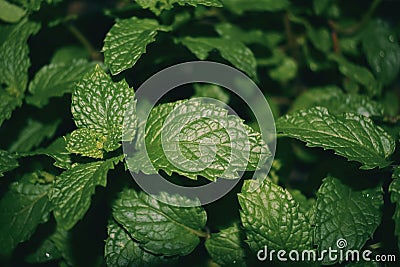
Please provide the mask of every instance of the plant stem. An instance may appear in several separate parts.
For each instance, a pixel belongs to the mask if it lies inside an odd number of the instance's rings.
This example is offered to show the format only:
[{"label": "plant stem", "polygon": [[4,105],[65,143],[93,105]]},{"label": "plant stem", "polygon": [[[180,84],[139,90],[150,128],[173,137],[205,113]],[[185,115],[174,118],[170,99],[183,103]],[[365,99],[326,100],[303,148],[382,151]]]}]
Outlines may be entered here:
[{"label": "plant stem", "polygon": [[374,0],[366,14],[363,17],[359,22],[347,28],[343,28],[332,20],[329,20],[328,23],[334,31],[340,33],[349,35],[353,34],[365,26],[365,25],[371,18],[373,14],[381,2],[383,0]]},{"label": "plant stem", "polygon": [[83,35],[81,31],[73,25],[71,24],[66,24],[67,29],[73,34],[76,38],[85,48],[89,53],[91,58],[94,60],[98,61],[102,61],[102,57],[101,53],[94,48],[87,38]]}]

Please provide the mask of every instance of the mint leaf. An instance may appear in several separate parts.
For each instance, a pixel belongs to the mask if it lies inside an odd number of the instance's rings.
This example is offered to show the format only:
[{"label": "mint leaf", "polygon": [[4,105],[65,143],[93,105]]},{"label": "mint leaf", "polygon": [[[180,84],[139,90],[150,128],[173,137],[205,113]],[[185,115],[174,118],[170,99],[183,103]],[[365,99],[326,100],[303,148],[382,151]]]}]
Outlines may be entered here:
[{"label": "mint leaf", "polygon": [[218,233],[212,234],[210,238],[206,239],[205,246],[213,261],[222,266],[246,266],[245,257],[246,259],[245,251],[243,245],[244,235],[238,224],[235,224],[232,226],[222,230]]},{"label": "mint leaf", "polygon": [[69,169],[63,172],[56,180],[50,194],[50,200],[54,207],[54,216],[59,226],[66,230],[71,229],[85,214],[90,207],[91,197],[95,192],[95,186],[106,186],[107,178],[107,174],[109,170],[114,168],[114,166],[122,158],[113,158],[105,161],[100,161],[84,164],[75,164]]},{"label": "mint leaf", "polygon": [[355,64],[348,61],[344,58],[336,55],[330,54],[329,58],[337,63],[339,67],[339,71],[353,81],[358,83],[364,86],[369,94],[369,95],[374,96],[380,94],[382,89],[382,84],[376,80],[372,73],[366,68]]},{"label": "mint leaf", "polygon": [[[178,255],[183,256],[188,254],[193,251],[200,241],[199,236],[205,236],[206,234],[200,231],[205,225],[207,217],[203,208],[199,207],[183,207],[171,206],[159,201],[143,192],[138,192],[131,190],[124,190],[113,206],[113,216],[118,223],[122,225],[133,238],[139,242],[141,247],[150,252],[167,256],[171,256]],[[165,199],[170,203],[177,205],[187,203],[189,200],[183,197],[176,195],[169,196],[163,192],[160,196]]]},{"label": "mint leaf", "polygon": [[239,203],[242,209],[240,215],[247,238],[246,242],[255,253],[266,246],[276,250],[283,249],[288,251],[294,249],[299,250],[312,249],[312,228],[307,216],[301,209],[299,205],[288,191],[279,186],[274,184],[269,179],[265,179],[261,183],[257,180],[246,180],[243,185],[241,193],[238,194]]},{"label": "mint leaf", "polygon": [[14,0],[14,2],[16,2],[20,4],[27,9],[31,11],[38,11],[40,8],[42,3],[45,2],[48,4],[55,4],[60,2],[64,0]]},{"label": "mint leaf", "polygon": [[23,96],[28,80],[28,69],[30,65],[30,60],[28,55],[29,49],[27,42],[30,35],[37,33],[40,27],[39,24],[28,22],[25,20],[12,28],[7,38],[0,47],[0,97],[3,101],[0,101],[0,125],[7,119],[9,119],[14,109],[21,106]]},{"label": "mint leaf", "polygon": [[271,31],[265,32],[261,30],[244,30],[232,24],[228,23],[222,23],[217,25],[216,25],[215,29],[220,36],[225,38],[234,40],[239,41],[245,44],[258,44],[272,48],[276,47],[280,42],[284,40],[284,36],[280,33]]},{"label": "mint leaf", "polygon": [[[126,110],[129,108],[131,123],[125,125],[127,131],[130,135],[125,135],[124,138],[133,139],[136,131],[136,118],[135,109],[134,92],[124,80],[116,83],[97,65],[94,70],[86,74],[82,80],[78,82],[72,95],[72,113],[77,127],[85,130],[78,130],[78,132],[74,132],[69,141],[68,146],[71,151],[87,155],[93,154],[95,158],[101,157],[100,152],[95,152],[95,140],[101,140],[100,144],[96,144],[97,149],[102,149],[106,151],[112,151],[118,148],[122,139],[123,123]],[[84,144],[79,144],[75,143],[89,137]]]},{"label": "mint leaf", "polygon": [[200,5],[218,7],[222,7],[222,5],[220,1],[216,0],[171,0],[167,1],[159,0],[135,0],[140,6],[144,8],[149,9],[154,13],[159,16],[163,10],[168,10],[172,9],[174,4],[176,3],[180,5],[181,6],[187,5],[196,6]]},{"label": "mint leaf", "polygon": [[[343,250],[360,250],[366,242],[372,235],[381,222],[383,201],[382,191],[381,187],[356,191],[350,187],[344,184],[339,179],[329,176],[323,180],[323,183],[317,193],[317,199],[314,218],[315,222],[315,243],[318,247],[319,251],[331,248],[336,249],[338,239],[344,239],[348,242]],[[328,262],[328,258],[323,259]]]},{"label": "mint leaf", "polygon": [[66,263],[70,266],[74,266],[73,261],[73,249],[69,233],[60,227],[56,226],[53,233],[45,239],[35,251],[27,256],[26,260],[30,263],[40,263],[52,261],[62,259],[64,259]]},{"label": "mint leaf", "polygon": [[287,0],[282,0],[278,1],[272,0],[222,0],[223,5],[231,11],[240,15],[247,11],[272,11],[270,12],[276,11],[283,10],[289,6],[291,3]]},{"label": "mint leaf", "polygon": [[213,98],[222,102],[226,104],[229,102],[230,97],[228,93],[223,90],[220,86],[213,84],[196,84],[194,85],[195,93],[193,96],[194,98],[199,97],[204,97]]},{"label": "mint leaf", "polygon": [[146,267],[159,266],[164,266],[168,265],[168,260],[161,256],[157,256],[143,250],[140,246],[140,244],[130,237],[130,236],[123,227],[117,224],[114,220],[110,220],[108,227],[108,237],[105,243],[105,249],[104,254],[105,260],[108,266],[113,267],[138,266]]},{"label": "mint leaf", "polygon": [[80,61],[87,60],[90,58],[89,52],[82,47],[78,46],[71,45],[62,47],[55,52],[52,57],[50,65],[55,65],[64,64],[76,61],[76,62]]},{"label": "mint leaf", "polygon": [[394,211],[393,219],[395,223],[395,235],[397,236],[398,240],[398,249],[400,249],[400,167],[398,166],[397,166],[393,174],[393,179],[389,186],[389,189],[391,202],[395,204],[396,206],[395,213]]},{"label": "mint leaf", "polygon": [[328,86],[324,87],[318,87],[307,90],[296,99],[292,106],[292,111],[318,106],[326,107],[332,114],[339,114],[348,112],[355,113],[368,117],[375,116],[384,116],[384,111],[383,106],[378,102],[375,101],[364,95],[350,94],[345,94],[337,86]]},{"label": "mint leaf", "polygon": [[252,78],[257,78],[257,73],[256,69],[257,65],[256,60],[252,51],[242,43],[239,41],[221,38],[201,37],[183,37],[185,38],[177,39],[176,41],[186,46],[197,58],[201,60],[205,60],[213,49],[217,49],[220,53],[223,58],[230,62],[234,66],[243,71]]},{"label": "mint leaf", "polygon": [[3,172],[4,173],[12,170],[19,166],[16,155],[7,151],[3,150],[0,149],[0,177],[4,176]]},{"label": "mint leaf", "polygon": [[369,23],[362,36],[362,46],[367,58],[368,62],[372,69],[378,80],[385,85],[388,85],[394,81],[397,77],[400,70],[400,47],[397,39],[396,32],[391,29],[387,24],[380,20],[376,20]]},{"label": "mint leaf", "polygon": [[81,154],[81,155],[90,157],[95,158],[103,158],[103,153],[104,143],[106,139],[103,135],[95,132],[87,128],[82,128],[74,131],[69,135],[71,136],[66,137],[66,144],[67,142],[66,150],[71,153]]},{"label": "mint leaf", "polygon": [[25,16],[26,12],[26,11],[19,7],[4,0],[0,0],[0,20],[2,20],[6,22],[15,23],[21,20],[21,18]]},{"label": "mint leaf", "polygon": [[170,175],[174,172],[195,180],[200,175],[214,182],[218,178],[225,178],[234,179],[238,177],[237,171],[254,170],[266,160],[271,154],[261,138],[261,135],[250,128],[236,115],[228,115],[228,111],[212,104],[203,103],[200,99],[192,99],[188,101],[181,101],[159,105],[152,110],[147,121],[145,140],[149,160],[157,171],[161,169]]},{"label": "mint leaf", "polygon": [[27,103],[34,105],[40,108],[48,104],[49,98],[62,96],[66,93],[71,93],[75,83],[79,81],[85,73],[94,68],[95,64],[82,59],[80,60],[76,60],[66,63],[62,63],[52,64],[45,66],[38,71],[29,86],[29,91],[32,95],[26,98]]},{"label": "mint leaf", "polygon": [[28,240],[34,232],[39,224],[46,222],[52,206],[48,200],[48,195],[51,185],[36,184],[34,183],[35,177],[33,173],[26,175],[18,181],[11,184],[9,189],[0,202],[0,253],[5,255],[11,253],[14,248],[21,242]]},{"label": "mint leaf", "polygon": [[356,161],[362,164],[361,169],[371,169],[377,167],[382,168],[387,166],[391,163],[387,158],[394,152],[395,146],[393,138],[380,127],[374,124],[372,120],[364,116],[351,113],[347,113],[340,115],[336,115],[330,114],[326,108],[320,107],[316,107],[308,109],[301,110],[278,119],[276,126],[278,132],[286,136],[298,139],[304,142],[310,147],[321,147],[325,149],[333,149],[337,155],[343,156],[350,160]]},{"label": "mint leaf", "polygon": [[45,148],[41,148],[27,154],[23,156],[25,156],[46,155],[53,158],[55,160],[54,165],[55,166],[64,169],[69,169],[71,165],[71,160],[69,152],[66,149],[66,143],[65,139],[61,137],[57,139],[47,147]]},{"label": "mint leaf", "polygon": [[142,54],[146,53],[146,46],[154,41],[158,31],[170,31],[170,27],[159,25],[157,21],[152,19],[140,19],[136,17],[133,17],[128,19],[118,20],[117,21],[107,34],[104,42],[104,46],[102,50],[104,52],[105,62],[110,69],[111,73],[115,75],[131,67],[135,64]]},{"label": "mint leaf", "polygon": [[42,122],[34,120],[29,118],[26,125],[19,134],[16,138],[16,141],[12,142],[9,148],[9,152],[27,152],[41,144],[45,139],[53,137],[58,127],[62,120],[57,120],[46,124]]}]

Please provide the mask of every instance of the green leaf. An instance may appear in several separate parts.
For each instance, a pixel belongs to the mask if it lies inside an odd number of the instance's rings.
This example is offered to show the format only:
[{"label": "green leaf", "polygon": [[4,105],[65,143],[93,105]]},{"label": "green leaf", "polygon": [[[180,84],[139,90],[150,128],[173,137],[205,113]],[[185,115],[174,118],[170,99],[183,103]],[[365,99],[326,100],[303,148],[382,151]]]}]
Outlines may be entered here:
[{"label": "green leaf", "polygon": [[304,108],[308,108],[316,106],[322,106],[327,108],[332,114],[339,114],[349,112],[356,113],[367,117],[376,116],[384,116],[384,111],[383,106],[379,103],[370,99],[370,98],[364,95],[348,94],[343,93],[337,86],[327,86],[325,87],[318,87],[307,90],[296,99],[292,106],[292,111],[296,111]]},{"label": "green leaf", "polygon": [[27,42],[29,36],[36,33],[40,28],[39,24],[28,22],[24,20],[12,28],[7,38],[0,47],[0,98],[2,99],[0,102],[0,126],[4,120],[9,119],[14,109],[21,105],[23,96],[28,80],[28,69],[30,65],[30,60],[28,55],[29,49]]},{"label": "green leaf", "polygon": [[186,37],[175,40],[184,45],[194,54],[201,60],[205,60],[209,54],[212,50],[217,49],[220,53],[223,58],[230,62],[234,66],[243,71],[252,78],[257,79],[257,73],[256,69],[257,65],[256,60],[252,51],[241,42],[234,40],[227,39],[223,38],[193,37]]},{"label": "green leaf", "polygon": [[7,151],[3,150],[0,149],[0,177],[4,176],[3,172],[4,173],[12,170],[19,166],[17,159],[17,156]]},{"label": "green leaf", "polygon": [[69,266],[74,266],[73,261],[73,247],[72,247],[69,233],[63,229],[57,226],[54,230],[54,232],[41,243],[37,250],[30,254],[28,256],[26,260],[30,263],[41,263],[56,260],[63,258],[67,262]]},{"label": "green leaf", "polygon": [[62,47],[55,52],[52,57],[50,66],[51,65],[66,64],[74,61],[89,60],[90,56],[87,50],[86,51],[83,47],[71,45],[70,46],[66,46]]},{"label": "green leaf", "polygon": [[312,248],[312,229],[308,218],[299,205],[288,191],[279,186],[274,184],[267,178],[262,182],[255,180],[246,180],[238,197],[241,208],[240,215],[247,238],[246,242],[248,243],[253,252],[257,252],[267,246],[268,248],[277,250],[282,249],[289,251],[295,249],[299,251],[304,250],[308,250]]},{"label": "green leaf", "polygon": [[366,68],[352,63],[348,61],[344,58],[336,55],[330,55],[329,58],[337,63],[339,67],[339,71],[350,79],[364,86],[369,94],[369,95],[374,96],[380,94],[382,89],[382,84],[376,80],[372,73]]},{"label": "green leaf", "polygon": [[114,26],[108,32],[104,41],[104,46],[102,50],[104,52],[105,62],[110,69],[111,73],[115,75],[131,67],[135,64],[142,54],[146,53],[146,46],[154,41],[158,31],[171,31],[169,27],[160,25],[156,20],[150,19],[140,19],[136,17],[133,17],[128,19],[118,20]]},{"label": "green leaf", "polygon": [[226,104],[228,103],[230,98],[229,94],[224,91],[220,86],[213,84],[196,84],[194,85],[195,93],[193,96],[194,98],[197,97],[202,97],[213,98],[222,102]]},{"label": "green leaf", "polygon": [[393,174],[393,179],[389,186],[389,189],[391,202],[395,204],[396,206],[395,213],[394,211],[393,219],[395,223],[395,235],[397,236],[398,242],[398,249],[400,249],[400,167],[398,166],[397,166]]},{"label": "green leaf", "polygon": [[15,23],[21,20],[21,18],[25,16],[26,12],[26,11],[19,7],[4,0],[0,0],[0,20],[2,20],[6,22]]},{"label": "green leaf", "polygon": [[123,227],[117,224],[114,220],[110,220],[108,227],[108,237],[105,243],[105,250],[104,254],[105,260],[108,266],[113,267],[139,266],[143,267],[164,266],[168,265],[168,260],[161,256],[157,256],[150,253],[144,250],[140,246],[140,244],[130,237],[130,236]]},{"label": "green leaf", "polygon": [[70,136],[66,137],[66,150],[71,153],[81,154],[81,155],[90,157],[95,158],[103,158],[103,153],[104,143],[106,139],[103,135],[95,132],[87,128],[82,128],[76,130],[72,132]]},{"label": "green leaf", "polygon": [[240,28],[232,24],[227,23],[216,24],[215,29],[220,36],[229,39],[239,41],[245,44],[258,44],[266,46],[270,48],[276,47],[280,42],[284,40],[284,36],[280,33],[271,31],[266,32],[261,30],[251,30],[247,31]]},{"label": "green leaf", "polygon": [[171,203],[174,203],[174,207],[159,201],[143,192],[138,192],[131,190],[124,190],[113,206],[113,216],[118,223],[122,225],[133,238],[139,242],[141,247],[152,253],[168,256],[173,256],[178,255],[183,256],[191,253],[200,241],[199,236],[205,236],[206,234],[200,231],[205,225],[207,217],[203,208],[199,207],[176,207],[192,200],[176,195],[170,196],[164,193],[159,196]]},{"label": "green leaf", "polygon": [[205,246],[213,261],[222,266],[247,266],[245,261],[246,257],[245,250],[243,246],[244,237],[243,233],[238,224],[235,224],[232,226],[222,230],[218,233],[212,234],[210,238],[206,239]]},{"label": "green leaf", "polygon": [[324,12],[330,5],[332,1],[333,0],[313,0],[313,8],[315,12],[316,15],[320,15],[324,13]]},{"label": "green leaf", "polygon": [[187,5],[196,6],[200,5],[218,7],[222,7],[221,1],[217,0],[171,0],[167,1],[159,0],[135,0],[140,6],[146,9],[150,9],[151,11],[157,15],[160,15],[163,10],[168,10],[172,9],[174,4],[176,3],[181,6]]},{"label": "green leaf", "polygon": [[48,200],[48,193],[52,185],[35,184],[32,180],[34,180],[34,174],[29,174],[24,176],[21,180],[11,184],[9,189],[0,202],[0,253],[5,255],[11,253],[14,248],[20,243],[29,239],[36,229],[38,225],[47,221],[51,208],[50,202]]},{"label": "green leaf", "polygon": [[[124,80],[114,83],[110,77],[97,65],[94,70],[86,74],[82,80],[77,84],[72,95],[72,113],[76,124],[78,128],[84,128],[87,130],[81,130],[72,136],[72,141],[78,141],[82,138],[92,135],[90,139],[85,141],[88,146],[85,154],[90,154],[87,151],[94,151],[94,138],[102,140],[103,146],[96,148],[108,151],[112,151],[118,148],[122,139],[123,124],[125,115],[131,117],[130,124],[125,125],[126,134],[123,136],[131,141],[134,137],[136,132],[136,118],[135,109],[134,92]],[[71,148],[77,149],[77,152],[84,151],[83,144],[79,145],[74,143],[67,146]],[[129,109],[130,114],[124,114]],[[97,153],[95,157],[99,157],[99,153]]]},{"label": "green leaf", "polygon": [[372,120],[364,116],[351,113],[345,113],[341,115],[336,115],[330,114],[326,108],[320,107],[315,107],[309,109],[301,110],[278,119],[276,126],[278,132],[286,136],[298,139],[304,142],[310,147],[321,147],[325,149],[333,149],[336,154],[361,163],[361,169],[371,169],[377,167],[382,168],[387,166],[391,163],[387,158],[394,152],[395,146],[393,138],[380,127],[374,124]]},{"label": "green leaf", "polygon": [[243,123],[241,119],[234,115],[228,115],[227,110],[223,109],[212,104],[202,102],[201,99],[192,99],[188,101],[181,101],[159,105],[152,110],[147,121],[145,140],[148,157],[156,170],[163,170],[170,175],[174,172],[195,180],[200,175],[214,182],[218,178],[228,178],[233,179],[238,178],[237,171],[254,170],[263,163],[270,154],[269,149],[264,143],[259,134]]},{"label": "green leaf", "polygon": [[368,62],[377,78],[383,85],[388,85],[396,79],[400,70],[400,47],[397,39],[396,32],[391,29],[387,24],[380,20],[375,20],[370,23],[364,31],[362,38],[362,46],[367,58]]},{"label": "green leaf", "polygon": [[56,180],[50,194],[50,199],[54,207],[54,216],[59,226],[66,230],[71,229],[79,220],[83,218],[90,206],[91,197],[95,192],[95,187],[100,186],[105,187],[107,180],[107,174],[109,170],[114,168],[114,166],[122,158],[112,158],[105,161],[100,161],[84,164],[75,164],[69,169],[63,172]]},{"label": "green leaf", "polygon": [[46,139],[53,137],[58,127],[62,120],[57,120],[46,124],[42,122],[34,120],[29,118],[26,125],[19,133],[14,142],[12,142],[9,148],[9,152],[27,152],[31,150],[39,145]]},{"label": "green leaf", "polygon": [[[317,198],[315,214],[315,237],[314,241],[317,246],[319,251],[331,248],[336,249],[338,240],[342,239],[346,240],[347,244],[342,250],[359,250],[363,247],[367,240],[371,238],[374,232],[381,222],[383,202],[382,188],[379,186],[376,188],[357,191],[346,185],[336,178],[329,176],[323,180],[323,183],[317,193]],[[323,260],[329,262],[328,257]]]},{"label": "green leaf", "polygon": [[272,12],[286,9],[290,4],[291,3],[287,0],[282,0],[278,1],[274,0],[222,0],[223,5],[230,10],[235,13],[239,14],[239,15],[247,11],[268,11]]},{"label": "green leaf", "polygon": [[29,91],[32,95],[26,98],[27,103],[34,105],[40,108],[48,104],[49,98],[62,96],[66,93],[71,93],[76,82],[78,82],[83,76],[86,73],[94,68],[95,64],[94,62],[89,62],[83,59],[79,60],[75,60],[65,63],[59,63],[47,65],[40,69],[36,74],[29,86]]},{"label": "green leaf", "polygon": [[38,11],[40,8],[42,3],[45,2],[48,4],[55,4],[60,2],[64,0],[14,0],[14,2],[17,2],[27,9],[31,11]]},{"label": "green leaf", "polygon": [[69,152],[66,149],[66,142],[64,138],[60,137],[47,147],[45,148],[41,148],[34,151],[26,154],[25,156],[46,155],[53,158],[55,160],[54,165],[57,167],[64,169],[69,169],[71,165],[71,160]]}]

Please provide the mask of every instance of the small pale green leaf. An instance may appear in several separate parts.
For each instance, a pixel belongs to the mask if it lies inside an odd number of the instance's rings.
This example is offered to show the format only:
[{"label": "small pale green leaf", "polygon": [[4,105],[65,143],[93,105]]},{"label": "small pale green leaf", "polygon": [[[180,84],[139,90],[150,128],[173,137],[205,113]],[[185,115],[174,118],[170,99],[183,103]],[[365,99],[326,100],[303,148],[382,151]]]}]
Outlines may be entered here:
[{"label": "small pale green leaf", "polygon": [[339,71],[344,75],[358,83],[366,88],[367,92],[372,96],[379,95],[382,89],[382,84],[376,80],[372,73],[366,68],[355,64],[348,61],[344,58],[333,54],[328,57],[338,63]]},{"label": "small pale green leaf", "polygon": [[279,65],[269,71],[269,74],[271,78],[277,81],[285,83],[295,78],[297,74],[298,68],[298,66],[295,60],[289,57],[284,57],[282,61]]},{"label": "small pale green leaf", "polygon": [[203,208],[199,207],[176,207],[180,204],[187,204],[188,201],[193,201],[177,195],[170,196],[164,193],[161,194],[161,197],[177,206],[172,206],[159,201],[143,192],[139,193],[133,190],[124,190],[113,206],[113,216],[118,223],[122,225],[125,229],[133,238],[139,242],[141,247],[150,252],[167,256],[173,256],[178,255],[183,256],[191,253],[200,242],[199,236],[206,235],[200,231],[205,225],[207,217]]},{"label": "small pale green leaf", "polygon": [[21,20],[22,17],[26,15],[26,11],[19,7],[4,0],[0,0],[0,20],[2,20],[6,22],[15,23]]},{"label": "small pale green leaf", "polygon": [[227,228],[215,234],[211,234],[211,238],[208,238],[205,243],[205,246],[213,261],[222,266],[246,266],[246,256],[244,246],[244,234],[237,223],[232,226]]},{"label": "small pale green leaf", "polygon": [[156,170],[163,170],[170,175],[174,172],[192,179],[197,179],[198,174],[214,182],[218,177],[234,179],[238,177],[237,171],[254,170],[266,160],[270,155],[269,149],[262,140],[261,135],[243,123],[241,119],[234,115],[228,115],[227,110],[211,104],[202,102],[201,99],[192,99],[188,101],[181,101],[159,105],[152,110],[147,121],[145,140],[148,157]]},{"label": "small pale green leaf", "polygon": [[16,137],[14,142],[12,142],[8,151],[21,153],[22,152],[27,152],[31,150],[39,145],[45,140],[52,137],[55,133],[58,127],[62,120],[57,120],[49,123],[45,123],[31,119],[28,119],[27,124],[22,129]]},{"label": "small pale green leaf", "polygon": [[29,92],[32,94],[26,98],[27,103],[34,105],[40,108],[48,104],[49,98],[62,96],[66,93],[71,93],[75,83],[81,79],[85,73],[93,69],[96,63],[92,62],[89,62],[83,59],[79,60],[75,60],[65,63],[50,64],[45,66],[38,71],[29,86]]},{"label": "small pale green leaf", "polygon": [[111,73],[115,75],[131,67],[135,64],[142,54],[146,53],[146,46],[154,41],[158,31],[170,31],[169,27],[160,25],[156,20],[150,19],[140,19],[136,17],[133,17],[128,19],[118,20],[114,26],[108,32],[104,41],[104,46],[102,50],[104,52],[105,62],[110,69]]},{"label": "small pale green leaf", "polygon": [[274,250],[284,249],[288,251],[295,249],[299,251],[312,248],[312,228],[308,218],[289,192],[281,187],[273,183],[267,178],[262,182],[255,180],[246,180],[238,197],[241,208],[240,215],[247,238],[246,242],[248,243],[253,252],[257,252],[266,246],[270,249],[276,249]]},{"label": "small pale green leaf", "polygon": [[283,10],[289,6],[290,2],[287,0],[278,0],[280,1],[272,0],[222,0],[223,5],[230,10],[235,13],[240,14],[247,11],[268,11],[272,12],[276,11]]},{"label": "small pale green leaf", "polygon": [[228,61],[234,66],[243,71],[252,78],[257,78],[257,73],[256,69],[257,65],[256,60],[252,51],[247,47],[243,43],[236,40],[232,40],[223,38],[193,37],[184,37],[184,38],[176,40],[186,46],[187,48],[201,60],[205,60],[208,56],[211,51],[215,49],[219,51],[222,57]]},{"label": "small pale green leaf", "polygon": [[89,157],[96,158],[103,158],[103,150],[105,138],[102,134],[97,133],[87,128],[81,128],[71,132],[70,136],[66,137],[66,150],[71,153],[74,153]]},{"label": "small pale green leaf", "polygon": [[[315,226],[315,237],[314,241],[317,246],[319,251],[326,250],[330,247],[337,250],[337,244],[339,239],[344,239],[347,244],[343,249],[346,250],[360,250],[364,245],[372,236],[381,221],[383,201],[382,188],[379,186],[376,188],[357,191],[346,185],[336,178],[329,176],[323,180],[323,183],[317,193],[317,200],[314,220]],[[324,261],[329,262],[329,259],[325,256]]]},{"label": "small pale green leaf", "polygon": [[38,225],[47,221],[51,210],[51,205],[48,199],[48,193],[52,185],[35,184],[33,174],[26,175],[19,181],[12,183],[8,191],[2,198],[0,202],[0,254],[8,254],[20,243],[29,239],[36,229]]},{"label": "small pale green leaf", "polygon": [[200,5],[218,7],[222,7],[221,1],[217,0],[171,0],[167,1],[161,0],[135,0],[140,6],[146,9],[150,9],[151,11],[157,15],[160,15],[163,10],[168,10],[172,9],[174,4],[176,3],[181,6],[187,5],[196,6]]},{"label": "small pale green leaf", "polygon": [[382,168],[387,166],[391,163],[388,159],[390,155],[394,152],[395,144],[393,138],[380,127],[374,124],[371,119],[361,115],[350,113],[346,113],[339,115],[332,115],[325,107],[315,107],[313,108],[301,110],[285,116],[278,119],[276,126],[278,132],[286,136],[298,139],[304,142],[311,147],[321,147],[325,149],[333,149],[337,155],[343,156],[350,160],[357,161],[362,164],[361,169],[371,169],[377,167]]},{"label": "small pale green leaf", "polygon": [[139,243],[134,240],[130,236],[123,227],[119,225],[113,220],[111,220],[108,225],[108,237],[105,243],[105,250],[104,254],[107,265],[111,267],[117,267],[136,266],[145,267],[164,266],[168,265],[168,260],[161,256],[157,256],[146,251],[141,248]]},{"label": "small pale green leaf", "polygon": [[17,159],[17,156],[7,151],[3,150],[0,149],[0,177],[4,176],[3,172],[4,173],[12,170],[19,166]]},{"label": "small pale green leaf", "polygon": [[396,77],[397,79],[400,69],[400,46],[397,39],[396,32],[391,29],[387,24],[380,20],[375,20],[370,23],[364,31],[362,38],[362,46],[367,58],[368,62],[372,69],[378,80],[385,85],[389,85]]},{"label": "small pale green leaf", "polygon": [[[136,132],[136,116],[135,109],[134,92],[124,80],[116,83],[112,81],[111,77],[105,73],[103,69],[97,65],[93,71],[87,73],[81,81],[77,83],[74,91],[72,95],[72,112],[75,123],[78,128],[86,128],[97,137],[101,135],[103,139],[104,147],[100,147],[107,151],[112,151],[118,148],[122,139],[123,124],[125,115],[130,117],[130,124],[125,124],[125,131],[129,132],[129,136],[125,134],[123,138],[133,139]],[[126,114],[128,107],[130,113]],[[93,149],[91,145],[88,150]]]},{"label": "small pale green leaf", "polygon": [[266,46],[270,48],[276,47],[280,42],[284,40],[284,35],[278,32],[268,31],[267,32],[260,30],[251,30],[247,31],[240,28],[232,24],[228,23],[222,23],[217,25],[216,25],[215,29],[221,37],[233,40],[239,41],[245,44],[258,44]]},{"label": "small pale green leaf", "polygon": [[398,240],[398,249],[400,249],[400,167],[398,166],[397,166],[393,174],[393,179],[390,185],[389,184],[389,189],[391,202],[395,204],[396,206],[395,213],[394,211],[393,219],[395,223],[395,235],[397,236]]},{"label": "small pale green leaf", "polygon": [[95,192],[96,185],[106,187],[107,175],[108,171],[114,168],[114,166],[121,158],[113,158],[105,161],[100,161],[84,164],[75,164],[69,169],[63,172],[56,180],[50,194],[50,199],[54,207],[54,216],[59,226],[66,230],[71,229],[85,214],[90,207],[91,197]]}]

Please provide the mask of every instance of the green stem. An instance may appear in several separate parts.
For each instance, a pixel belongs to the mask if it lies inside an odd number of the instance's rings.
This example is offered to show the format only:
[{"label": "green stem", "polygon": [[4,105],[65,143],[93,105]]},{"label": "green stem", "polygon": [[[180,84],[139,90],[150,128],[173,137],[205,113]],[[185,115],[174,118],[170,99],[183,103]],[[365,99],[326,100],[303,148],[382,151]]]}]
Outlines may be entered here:
[{"label": "green stem", "polygon": [[337,24],[333,21],[329,20],[328,23],[334,31],[338,32],[338,33],[350,35],[353,34],[365,26],[365,24],[369,21],[382,0],[374,0],[369,9],[362,19],[361,20],[361,21],[347,28],[343,28],[339,25]]},{"label": "green stem", "polygon": [[91,58],[94,60],[98,61],[102,61],[102,57],[100,52],[95,49],[89,41],[82,33],[80,30],[73,25],[69,24],[66,25],[67,28],[76,38],[84,47],[89,53]]}]

